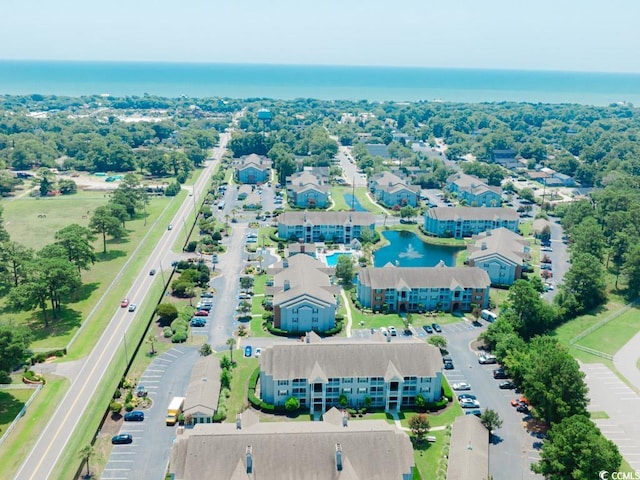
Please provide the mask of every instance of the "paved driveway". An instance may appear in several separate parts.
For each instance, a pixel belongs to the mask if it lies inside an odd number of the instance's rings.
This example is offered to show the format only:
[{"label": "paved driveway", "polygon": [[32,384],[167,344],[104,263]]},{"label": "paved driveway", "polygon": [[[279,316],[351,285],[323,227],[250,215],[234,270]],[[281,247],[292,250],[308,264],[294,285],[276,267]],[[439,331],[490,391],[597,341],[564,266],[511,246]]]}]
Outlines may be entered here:
[{"label": "paved driveway", "polygon": [[499,390],[498,385],[499,381],[493,380],[492,371],[498,365],[480,365],[477,360],[477,353],[470,349],[470,345],[484,329],[486,325],[478,327],[467,321],[454,324],[442,325],[443,335],[448,339],[450,355],[456,369],[444,371],[449,383],[465,381],[471,385],[471,392],[457,392],[455,393],[471,393],[477,396],[482,409],[490,408],[498,412],[503,421],[503,425],[496,433],[495,439],[489,450],[489,471],[495,480],[532,479],[542,479],[541,476],[533,474],[530,470],[530,464],[539,458],[538,451],[535,447],[540,440],[525,430],[523,422],[524,416],[518,413],[510,404],[510,400],[517,395],[512,390]]},{"label": "paved driveway", "polygon": [[153,403],[150,409],[144,411],[146,419],[142,422],[123,422],[119,433],[132,433],[134,443],[127,445],[115,445],[101,478],[105,480],[116,480],[152,478],[159,479],[164,478],[171,447],[175,437],[175,427],[170,427],[165,425],[166,408],[174,396],[185,396],[192,368],[198,354],[196,348],[182,345],[175,347],[154,359],[140,379],[139,384],[145,386]]},{"label": "paved driveway", "polygon": [[581,369],[586,375],[586,382],[589,388],[590,403],[587,409],[591,412],[605,412],[610,417],[606,419],[595,419],[594,421],[605,436],[616,444],[625,459],[635,471],[640,471],[640,409],[640,396],[619,379],[615,374],[604,365],[599,363],[580,364]]}]

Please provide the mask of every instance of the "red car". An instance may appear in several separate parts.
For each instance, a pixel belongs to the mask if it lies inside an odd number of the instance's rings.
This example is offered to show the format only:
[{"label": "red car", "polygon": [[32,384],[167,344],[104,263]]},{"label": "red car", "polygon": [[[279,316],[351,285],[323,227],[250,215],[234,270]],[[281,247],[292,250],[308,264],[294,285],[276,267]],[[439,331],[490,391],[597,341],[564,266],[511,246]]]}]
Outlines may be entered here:
[{"label": "red car", "polygon": [[121,305],[120,303],[121,308],[126,308],[129,304],[129,300],[130,299],[126,298],[122,300]]},{"label": "red car", "polygon": [[194,316],[208,316],[209,314],[210,313],[206,310],[199,310],[195,312]]}]

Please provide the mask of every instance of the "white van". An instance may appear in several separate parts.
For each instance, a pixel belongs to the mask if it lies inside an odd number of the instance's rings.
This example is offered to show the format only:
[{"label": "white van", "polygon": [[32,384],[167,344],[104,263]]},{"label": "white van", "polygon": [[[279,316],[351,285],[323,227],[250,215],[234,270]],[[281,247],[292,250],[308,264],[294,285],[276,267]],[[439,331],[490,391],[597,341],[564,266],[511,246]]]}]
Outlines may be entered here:
[{"label": "white van", "polygon": [[481,318],[488,322],[492,323],[493,322],[497,319],[497,315],[494,313],[488,310],[485,309],[481,311]]}]

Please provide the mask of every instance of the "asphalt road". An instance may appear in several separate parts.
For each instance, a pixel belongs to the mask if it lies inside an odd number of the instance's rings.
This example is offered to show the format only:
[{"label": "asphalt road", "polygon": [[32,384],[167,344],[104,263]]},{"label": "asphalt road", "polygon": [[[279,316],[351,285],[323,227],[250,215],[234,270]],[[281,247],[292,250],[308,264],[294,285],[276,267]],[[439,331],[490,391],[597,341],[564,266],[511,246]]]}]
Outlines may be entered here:
[{"label": "asphalt road", "polygon": [[[114,305],[114,315],[93,350],[85,360],[77,375],[18,472],[16,478],[37,480],[50,478],[55,467],[67,444],[89,404],[93,399],[98,385],[110,367],[116,353],[120,351],[127,329],[139,311],[131,312]],[[179,235],[179,227],[166,231],[150,255],[141,271],[131,287],[128,297],[132,303],[141,304],[153,281],[161,275],[149,276],[149,270],[169,267],[174,255],[170,252]],[[209,161],[205,169],[193,187],[194,196],[187,196],[172,221],[172,225],[181,225],[191,214],[196,204],[196,199],[207,186],[216,164],[220,159],[229,139],[229,134],[222,134],[220,142],[220,146],[214,150],[214,159]]]},{"label": "asphalt road", "polygon": [[470,321],[441,326],[449,344],[448,349],[456,369],[444,371],[449,383],[453,383],[465,381],[471,385],[470,392],[453,392],[457,394],[464,393],[471,393],[477,396],[481,409],[490,408],[498,412],[503,421],[503,426],[495,432],[494,440],[489,449],[489,472],[495,480],[510,480],[521,479],[526,480],[543,479],[530,471],[530,464],[539,458],[538,452],[534,446],[540,440],[527,432],[523,425],[524,415],[517,412],[509,401],[518,395],[512,390],[502,390],[498,388],[499,380],[493,379],[492,372],[498,365],[480,365],[477,360],[477,353],[471,350],[470,345],[483,330],[486,324],[481,327],[474,327]]},{"label": "asphalt road", "polygon": [[353,185],[356,187],[367,187],[367,180],[366,175],[357,172],[357,167],[350,153],[350,148],[341,146],[336,156],[340,162],[340,166],[343,171],[343,176],[348,184]]}]

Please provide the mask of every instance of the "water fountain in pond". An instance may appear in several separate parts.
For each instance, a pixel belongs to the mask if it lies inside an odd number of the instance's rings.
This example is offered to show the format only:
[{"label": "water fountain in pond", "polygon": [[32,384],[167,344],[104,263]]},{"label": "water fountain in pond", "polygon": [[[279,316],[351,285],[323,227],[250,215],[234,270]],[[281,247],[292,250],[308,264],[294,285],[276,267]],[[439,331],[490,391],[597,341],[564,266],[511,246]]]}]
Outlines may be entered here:
[{"label": "water fountain in pond", "polygon": [[406,251],[398,254],[398,257],[402,258],[413,259],[421,258],[425,256],[414,249],[413,244],[409,244]]}]

